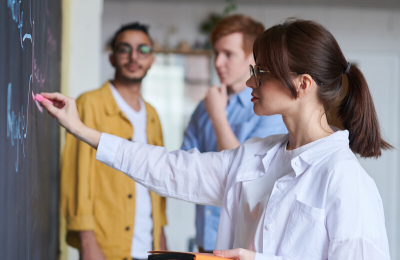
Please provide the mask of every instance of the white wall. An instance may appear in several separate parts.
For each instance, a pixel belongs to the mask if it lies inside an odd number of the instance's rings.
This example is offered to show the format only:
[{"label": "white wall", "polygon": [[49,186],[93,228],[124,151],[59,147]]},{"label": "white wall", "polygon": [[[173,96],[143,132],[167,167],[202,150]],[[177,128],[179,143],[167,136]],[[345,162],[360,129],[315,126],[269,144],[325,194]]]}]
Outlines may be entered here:
[{"label": "white wall", "polygon": [[[63,93],[76,98],[81,94],[89,90],[99,87],[101,80],[100,74],[101,72],[100,66],[101,42],[101,17],[103,10],[103,0],[63,0],[63,23],[62,70],[62,91]],[[79,257],[77,250],[71,247],[65,250],[65,245],[61,240],[61,259],[77,260]],[[64,228],[65,223],[61,220],[61,229]],[[65,231],[61,230],[61,236],[65,235]],[[64,136],[62,134],[62,141]]]},{"label": "white wall", "polygon": [[77,97],[81,94],[89,90],[99,87],[101,80],[100,69],[101,65],[99,53],[101,53],[101,43],[100,39],[102,34],[101,17],[103,10],[103,0],[87,0],[83,1],[75,0],[70,0],[70,46],[69,57],[70,61],[69,68],[69,95],[73,97]]},{"label": "white wall", "polygon": [[[400,94],[398,90],[400,86],[400,11],[396,10],[319,7],[250,5],[239,5],[238,12],[243,13],[263,22],[267,27],[282,21],[289,16],[316,20],[328,28],[335,36],[349,60],[357,62],[367,75],[386,139],[397,147],[400,146],[399,124],[400,120],[399,108]],[[81,93],[99,87],[101,83],[113,76],[113,71],[109,64],[107,55],[104,51],[105,43],[120,25],[137,20],[150,25],[150,33],[161,46],[166,40],[166,31],[174,27],[178,29],[169,39],[169,45],[173,47],[182,39],[192,44],[196,39],[204,41],[204,36],[198,33],[198,25],[210,11],[223,11],[223,4],[214,4],[210,1],[203,3],[131,1],[108,1],[104,3],[103,15],[101,20],[102,0],[75,1],[71,2],[71,32],[70,73],[69,94],[75,97]],[[384,153],[380,160],[363,160],[362,164],[375,180],[377,184],[384,202],[387,230],[389,238],[392,259],[400,259],[400,251],[396,247],[400,242],[400,225],[396,223],[400,216],[400,207],[399,174],[398,150]],[[194,235],[194,205],[169,199],[167,213],[170,225],[167,230],[169,250],[187,250],[187,238]]]}]

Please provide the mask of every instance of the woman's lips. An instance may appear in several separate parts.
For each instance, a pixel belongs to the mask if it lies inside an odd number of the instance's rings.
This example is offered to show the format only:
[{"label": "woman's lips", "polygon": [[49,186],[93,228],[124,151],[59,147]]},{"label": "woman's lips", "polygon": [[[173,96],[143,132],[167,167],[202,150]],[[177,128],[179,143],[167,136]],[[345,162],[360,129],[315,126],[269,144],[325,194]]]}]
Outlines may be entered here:
[{"label": "woman's lips", "polygon": [[251,101],[254,102],[260,99],[253,94],[251,94],[253,98],[252,97]]}]

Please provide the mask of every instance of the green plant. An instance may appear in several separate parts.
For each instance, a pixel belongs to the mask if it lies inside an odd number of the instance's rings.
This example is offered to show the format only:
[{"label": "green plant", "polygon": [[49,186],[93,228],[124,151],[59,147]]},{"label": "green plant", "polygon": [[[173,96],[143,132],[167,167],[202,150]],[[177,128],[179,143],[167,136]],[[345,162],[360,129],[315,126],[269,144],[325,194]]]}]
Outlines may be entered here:
[{"label": "green plant", "polygon": [[237,9],[237,0],[226,0],[227,4],[222,13],[210,13],[205,20],[201,23],[199,28],[201,33],[203,33],[209,36],[212,31],[217,23],[224,17],[229,15],[231,13]]}]

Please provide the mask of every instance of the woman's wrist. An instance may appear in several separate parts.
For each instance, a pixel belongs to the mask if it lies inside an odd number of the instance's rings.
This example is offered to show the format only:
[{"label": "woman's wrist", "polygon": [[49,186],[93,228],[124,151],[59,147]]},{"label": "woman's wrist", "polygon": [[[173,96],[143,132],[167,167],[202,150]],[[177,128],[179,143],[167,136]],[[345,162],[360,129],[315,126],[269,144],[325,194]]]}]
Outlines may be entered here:
[{"label": "woman's wrist", "polygon": [[98,131],[87,126],[80,122],[82,124],[75,129],[74,133],[71,132],[72,135],[79,140],[80,140],[86,143],[95,149],[97,149],[99,141],[101,136],[101,132]]}]

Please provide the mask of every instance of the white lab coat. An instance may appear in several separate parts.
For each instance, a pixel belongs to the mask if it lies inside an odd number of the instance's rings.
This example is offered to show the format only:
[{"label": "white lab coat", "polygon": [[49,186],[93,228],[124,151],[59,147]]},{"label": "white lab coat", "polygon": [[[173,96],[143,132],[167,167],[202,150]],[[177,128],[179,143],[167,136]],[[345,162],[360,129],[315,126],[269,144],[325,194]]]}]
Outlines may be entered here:
[{"label": "white lab coat", "polygon": [[[323,259],[382,260],[390,259],[382,202],[378,191],[374,182],[361,166],[356,157],[349,148],[348,131],[337,131],[290,161],[295,173],[284,176],[276,181],[267,206],[262,239],[263,248],[256,255],[255,260],[310,260]],[[97,160],[125,173],[133,179],[162,196],[180,199],[199,204],[222,206],[216,245],[216,249],[232,249],[234,241],[238,211],[243,209],[239,208],[242,182],[255,180],[265,175],[269,167],[271,160],[279,147],[288,140],[288,135],[277,135],[264,138],[251,138],[236,149],[219,152],[200,153],[197,149],[168,152],[165,148],[132,142],[103,133],[100,140],[97,153]]]}]

